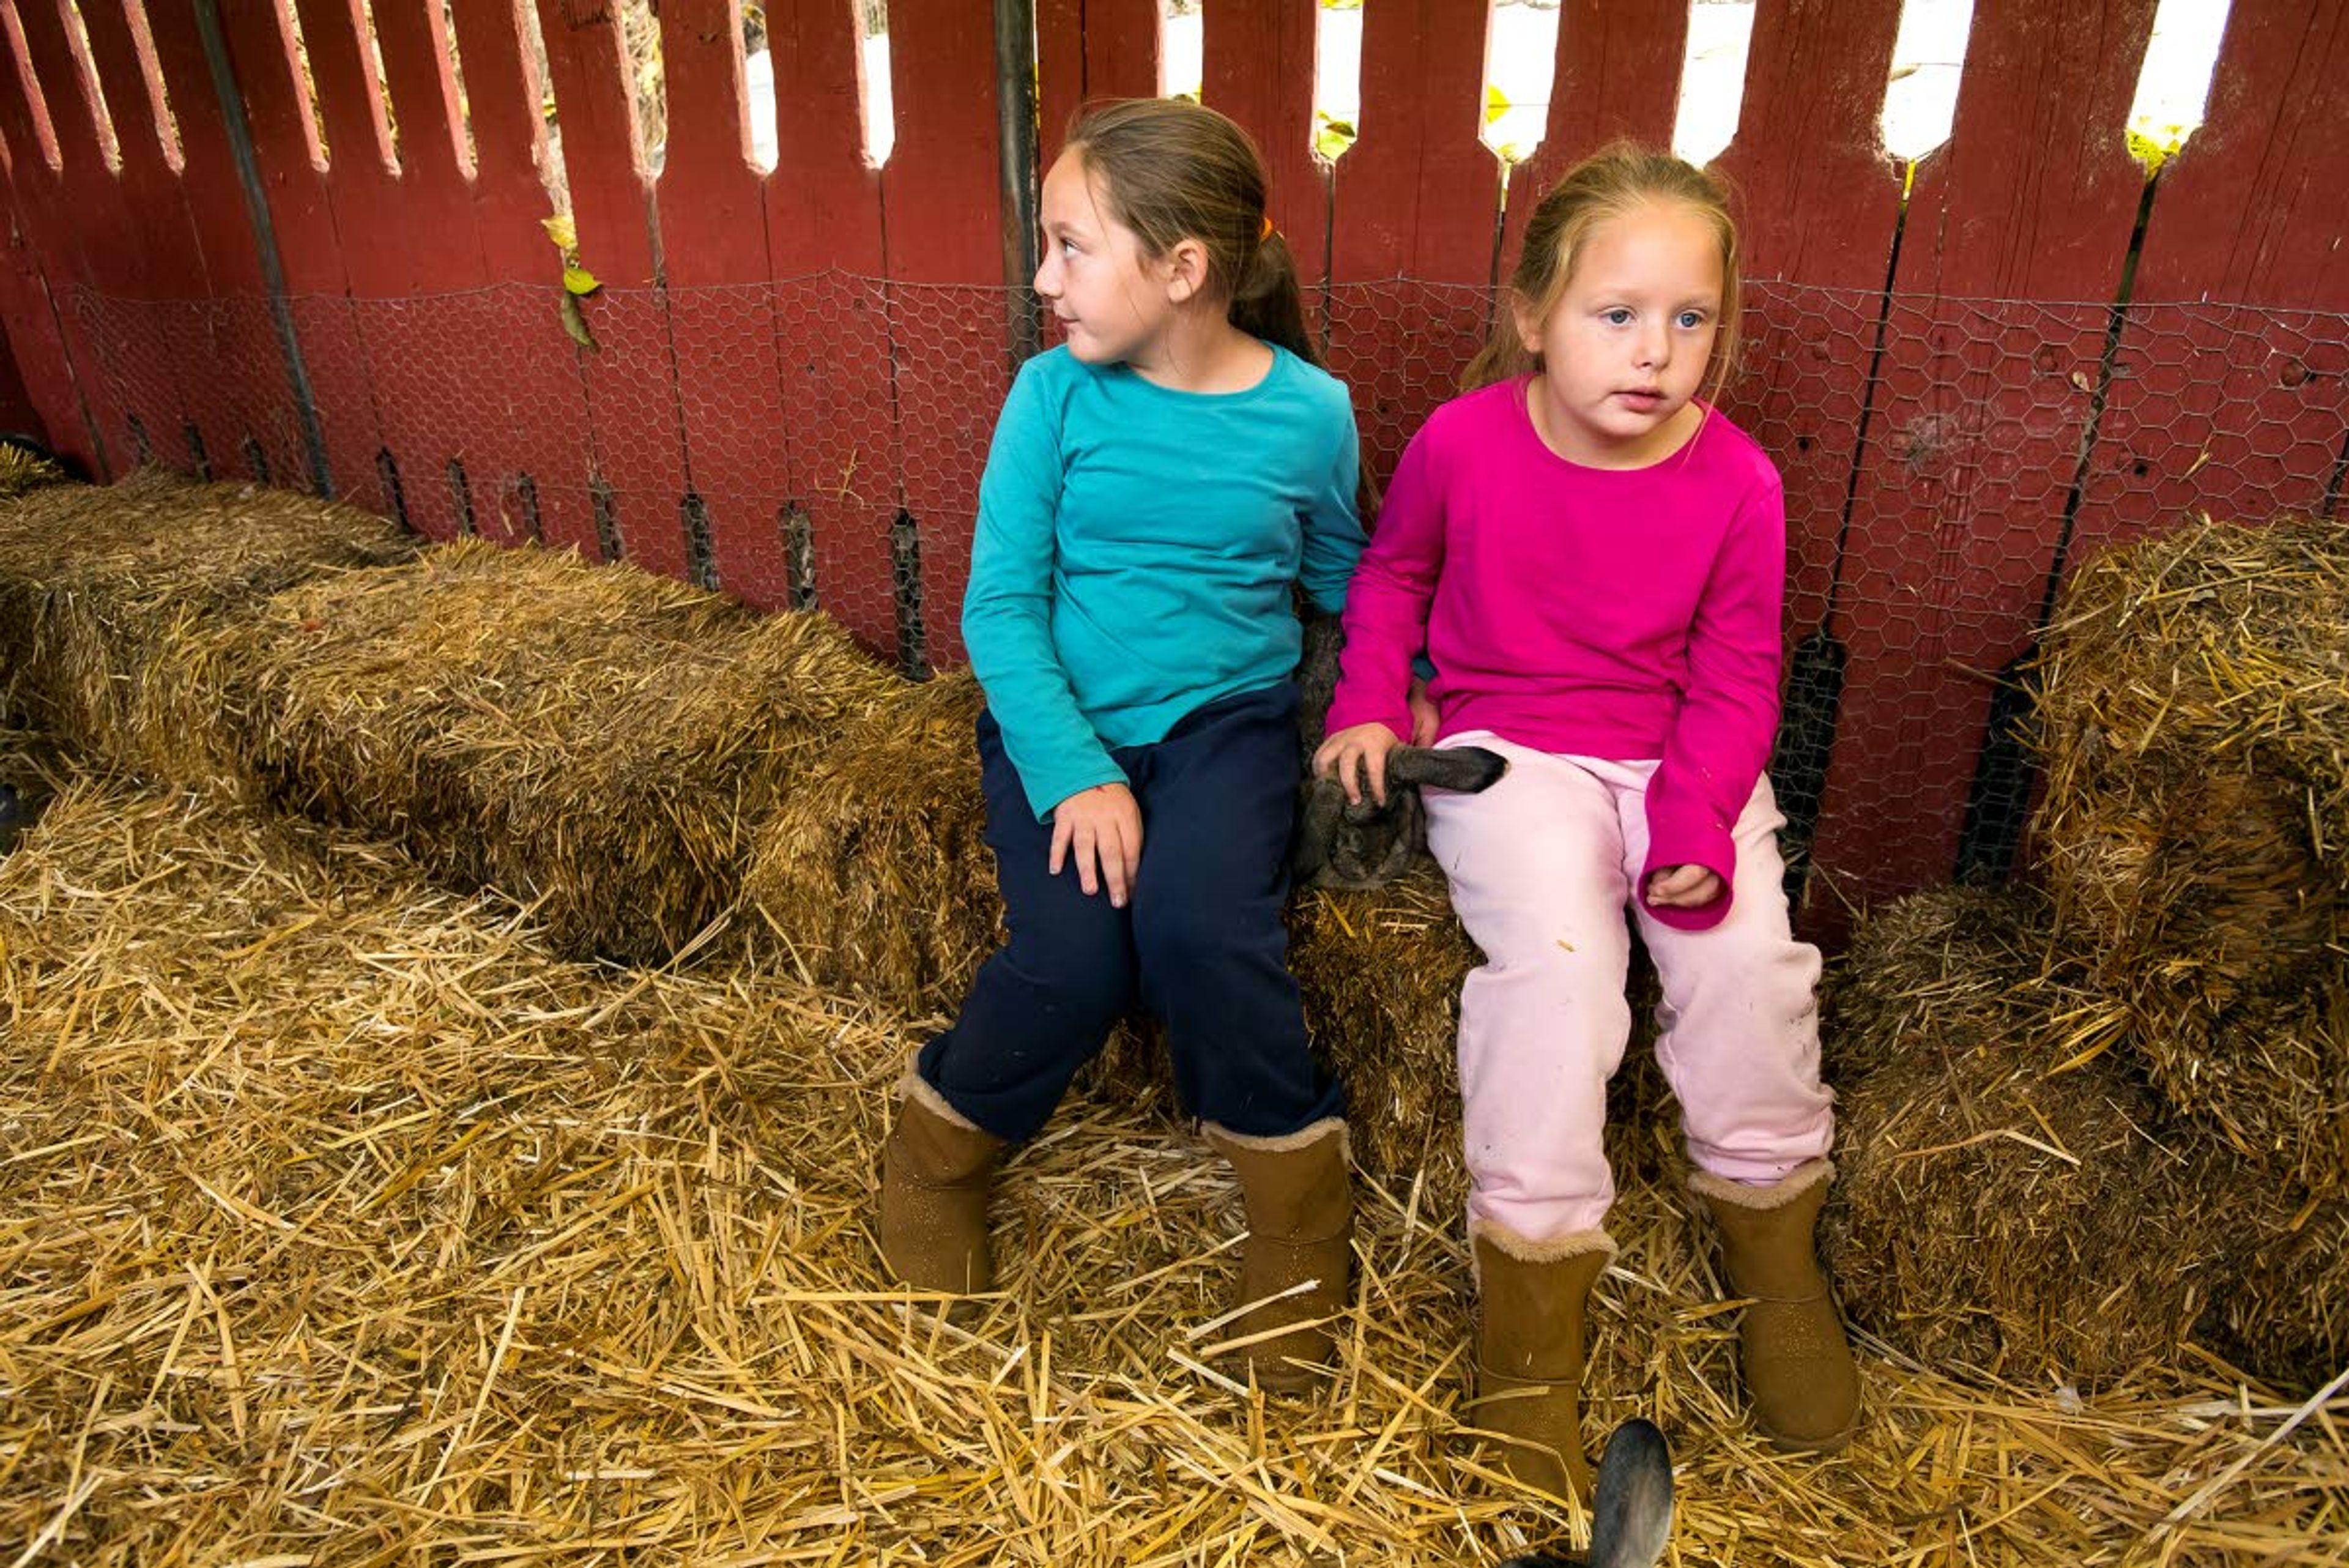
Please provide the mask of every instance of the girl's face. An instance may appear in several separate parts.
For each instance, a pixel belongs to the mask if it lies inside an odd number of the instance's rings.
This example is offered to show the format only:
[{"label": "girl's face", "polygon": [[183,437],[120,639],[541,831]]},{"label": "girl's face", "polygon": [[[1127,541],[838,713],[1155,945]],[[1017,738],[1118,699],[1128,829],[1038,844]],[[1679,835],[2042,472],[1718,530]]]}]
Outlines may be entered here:
[{"label": "girl's face", "polygon": [[1523,347],[1543,358],[1527,398],[1537,429],[1554,452],[1589,467],[1640,468],[1672,453],[1692,435],[1703,414],[1692,401],[1709,367],[1717,333],[1723,279],[1721,243],[1710,220],[1684,203],[1661,201],[1609,219],[1590,230],[1568,286],[1545,317],[1536,317],[1530,301],[1512,299]]},{"label": "girl's face", "polygon": [[1099,178],[1089,171],[1077,149],[1059,157],[1042,184],[1040,204],[1042,258],[1033,286],[1062,325],[1071,354],[1090,364],[1133,363],[1138,369],[1150,369],[1163,355],[1165,337],[1187,294],[1173,258],[1149,258],[1138,236],[1111,217]]}]

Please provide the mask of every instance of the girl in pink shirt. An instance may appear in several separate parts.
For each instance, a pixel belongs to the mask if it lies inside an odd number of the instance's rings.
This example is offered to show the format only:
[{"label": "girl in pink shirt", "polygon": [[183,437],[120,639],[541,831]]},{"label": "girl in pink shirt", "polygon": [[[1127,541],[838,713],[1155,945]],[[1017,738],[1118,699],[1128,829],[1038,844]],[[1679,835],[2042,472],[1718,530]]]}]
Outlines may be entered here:
[{"label": "girl in pink shirt", "polygon": [[1735,344],[1740,294],[1735,233],[1719,186],[1682,160],[1617,146],[1576,168],[1537,207],[1509,291],[1510,316],[1468,372],[1469,392],[1437,410],[1404,452],[1349,597],[1342,673],[1316,768],[1382,797],[1385,753],[1412,734],[1408,693],[1413,655],[1427,650],[1441,744],[1482,744],[1509,758],[1510,773],[1482,795],[1428,793],[1429,846],[1450,878],[1454,909],[1488,961],[1464,984],[1459,1042],[1472,1247],[1480,1296],[1475,1416],[1517,1479],[1557,1494],[1588,1484],[1578,1419],[1585,1298],[1617,1249],[1602,1226],[1614,1192],[1602,1146],[1605,1087],[1629,1040],[1627,904],[1663,982],[1658,1057],[1681,1104],[1694,1188],[1716,1220],[1732,1287],[1745,1298],[1741,1361],[1758,1424],[1782,1447],[1826,1452],[1847,1442],[1857,1418],[1857,1375],[1813,1245],[1829,1167],[1833,1098],[1818,1079],[1817,950],[1792,938],[1766,763],[1778,718],[1785,531],[1780,477],[1757,445],[1698,394],[1718,388]]}]

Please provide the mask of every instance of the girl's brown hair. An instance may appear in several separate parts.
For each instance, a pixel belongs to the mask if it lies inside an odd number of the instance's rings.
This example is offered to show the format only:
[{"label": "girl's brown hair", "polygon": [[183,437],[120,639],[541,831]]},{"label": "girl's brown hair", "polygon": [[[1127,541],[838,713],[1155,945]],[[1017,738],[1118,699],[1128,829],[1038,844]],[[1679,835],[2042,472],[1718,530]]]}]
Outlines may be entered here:
[{"label": "girl's brown hair", "polygon": [[1087,171],[1099,173],[1111,216],[1138,237],[1147,255],[1158,257],[1185,237],[1197,239],[1208,254],[1207,294],[1226,298],[1232,325],[1318,366],[1322,361],[1305,323],[1297,270],[1285,241],[1267,222],[1268,176],[1257,147],[1241,127],[1214,109],[1181,99],[1128,99],[1081,111],[1070,127],[1065,149],[1080,155]]},{"label": "girl's brown hair", "polygon": [[[1721,243],[1722,295],[1706,400],[1714,400],[1733,362],[1738,344],[1742,289],[1738,240],[1725,187],[1716,177],[1675,156],[1619,140],[1579,163],[1541,198],[1526,227],[1522,254],[1509,283],[1513,294],[1531,306],[1537,318],[1546,318],[1570,283],[1590,234],[1603,223],[1646,205],[1677,202],[1710,221]],[[1491,338],[1463,374],[1463,389],[1471,390],[1539,369],[1538,356],[1524,348],[1512,311],[1503,309]]]}]

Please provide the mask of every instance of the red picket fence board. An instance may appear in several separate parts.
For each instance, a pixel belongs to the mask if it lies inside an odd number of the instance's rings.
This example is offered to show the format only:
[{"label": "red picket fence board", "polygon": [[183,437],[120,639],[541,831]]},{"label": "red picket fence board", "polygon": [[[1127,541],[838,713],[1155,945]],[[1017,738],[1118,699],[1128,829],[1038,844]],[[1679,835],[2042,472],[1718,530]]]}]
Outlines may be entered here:
[{"label": "red picket fence board", "polygon": [[[2338,0],[2237,0],[2230,12],[2205,122],[2159,179],[2126,325],[2071,557],[2075,566],[2105,546],[2177,522],[2194,510],[2258,523],[2278,510],[2323,511],[2349,426],[2349,348],[2335,322],[2302,314],[2349,310],[2349,213],[2339,183],[2349,164],[2349,5]],[[2223,313],[2164,309],[2164,303],[2213,299],[2241,306]]]},{"label": "red picket fence board", "polygon": [[[492,326],[473,367],[500,395],[500,444],[492,472],[476,477],[481,532],[493,537],[518,538],[529,532],[529,506],[535,504],[539,535],[550,546],[576,548],[592,558],[598,551],[588,483],[591,463],[585,393],[576,351],[559,323],[561,259],[541,222],[553,212],[540,167],[551,155],[539,107],[544,88],[525,49],[521,0],[456,0],[452,16],[472,128],[471,221],[483,280],[493,288]],[[525,474],[533,487],[527,499],[521,484]]]},{"label": "red picket fence board", "polygon": [[[21,224],[41,259],[51,312],[73,379],[72,394],[83,415],[69,449],[102,475],[127,469],[133,458],[97,334],[81,306],[81,292],[92,285],[78,223],[85,215],[94,217],[103,231],[116,217],[88,213],[65,185],[60,168],[49,163],[55,132],[31,99],[12,89],[15,82],[33,80],[29,45],[21,51],[13,28],[0,27],[0,78],[10,88],[0,92],[0,135],[16,153],[10,165]],[[60,388],[47,395],[60,402],[67,394]]]},{"label": "red picket fence board", "polygon": [[[1745,346],[1726,410],[1773,455],[1785,482],[1790,557],[1787,623],[1792,639],[1807,636],[1826,618],[1835,559],[1870,379],[1872,352],[1902,200],[1900,171],[1881,147],[1880,122],[1901,10],[1900,0],[1790,0],[1757,7],[1738,130],[1713,167],[1731,185],[1746,287]],[[1773,278],[1847,292],[1826,296],[1771,289]]]},{"label": "red picket fence board", "polygon": [[1311,306],[1327,276],[1330,166],[1313,151],[1313,89],[1318,55],[1317,11],[1314,0],[1218,0],[1204,11],[1202,101],[1236,119],[1256,138],[1268,166],[1270,215],[1291,248]]},{"label": "red picket fence board", "polygon": [[[447,341],[444,314],[421,306],[419,297],[449,286],[450,264],[462,252],[452,247],[450,229],[459,219],[445,182],[437,191],[426,176],[403,176],[397,165],[366,23],[356,0],[296,0],[303,38],[316,88],[329,164],[326,181],[350,296],[347,317],[360,343],[384,448],[397,463],[406,521],[429,536],[446,540],[459,532],[458,515],[444,473],[445,448],[461,428],[463,401],[450,388],[466,348]],[[417,124],[400,118],[419,168],[449,163],[430,149],[437,117],[419,101]],[[377,40],[387,48],[399,37],[395,32]]]},{"label": "red picket fence board", "polygon": [[[348,298],[350,285],[319,147],[308,119],[305,89],[295,58],[284,0],[222,6],[219,13],[270,211],[297,336],[316,400],[330,472],[337,494],[370,510],[388,513],[391,503],[378,478],[377,459],[384,441],[376,416],[374,379]],[[180,6],[158,5],[150,12],[172,100],[192,153],[196,136],[225,136],[225,129],[190,123],[221,112],[192,19]]]},{"label": "red picket fence board", "polygon": [[[889,654],[897,644],[888,530],[901,503],[895,478],[901,471],[885,298],[880,172],[865,154],[863,127],[864,77],[855,0],[805,0],[768,10],[768,44],[778,104],[801,105],[800,114],[779,118],[778,163],[766,182],[767,230],[794,483],[784,504],[805,513],[812,535],[815,601],[871,650]],[[783,526],[778,515],[761,519],[761,527]]]},{"label": "red picket fence board", "polygon": [[[51,451],[79,460],[94,473],[102,472],[89,437],[66,343],[50,304],[48,286],[42,275],[38,250],[21,224],[10,223],[0,254],[0,321],[5,321],[7,348],[22,380],[24,395]],[[25,200],[16,190],[15,168],[24,155],[9,148],[9,189],[12,207],[20,210]]]},{"label": "red picket fence board", "polygon": [[[1383,483],[1418,424],[1451,391],[1486,336],[1501,183],[1500,161],[1480,140],[1488,0],[1390,0],[1363,11],[1361,134],[1333,168],[1329,346],[1330,364],[1353,390],[1368,467]],[[1415,285],[1464,285],[1456,288],[1401,287],[1393,281],[1406,278]]]},{"label": "red picket fence board", "polygon": [[106,306],[79,297],[67,308],[94,313],[90,327],[99,357],[98,366],[84,365],[85,379],[103,379],[114,407],[107,440],[123,452],[131,450],[128,419],[138,415],[160,450],[183,451],[182,421],[192,411],[182,369],[192,362],[184,313],[155,302],[202,296],[201,276],[191,288],[180,270],[191,264],[183,243],[177,261],[156,254],[169,234],[150,226],[158,215],[140,211],[119,176],[109,169],[100,142],[91,82],[67,36],[57,0],[28,0],[16,7],[32,71],[39,86],[58,151],[60,192],[69,200],[69,212],[61,210],[78,245],[78,279],[106,298]]},{"label": "red picket fence board", "polygon": [[1038,61],[1040,142],[1039,179],[1059,155],[1071,119],[1087,104],[1108,99],[1156,97],[1163,59],[1163,26],[1157,0],[1038,0],[1035,10]]},{"label": "red picket fence board", "polygon": [[1861,462],[1847,576],[1852,593],[1835,618],[1863,680],[1846,691],[1816,845],[1816,859],[1837,875],[1811,881],[1812,901],[1865,899],[1948,878],[1998,674],[2033,638],[2100,364],[2110,308],[2115,294],[2144,183],[2122,137],[2151,24],[2154,0],[2106,0],[2063,8],[2004,0],[1976,10],[1951,141],[1919,168],[1899,265],[1878,413]]},{"label": "red picket fence board", "polygon": [[[167,174],[186,213],[203,275],[212,333],[190,391],[212,400],[218,410],[202,421],[211,429],[226,424],[236,440],[210,441],[216,463],[225,458],[243,468],[242,438],[248,433],[263,450],[274,483],[306,489],[312,483],[309,456],[279,338],[264,299],[263,276],[244,197],[236,175],[217,99],[198,44],[192,16],[188,6],[150,6],[154,69],[171,107],[181,166]],[[144,96],[143,78],[147,65],[116,6],[90,6],[84,13],[110,103]],[[150,109],[146,137],[155,136]],[[125,135],[126,167],[131,140]]]},{"label": "red picket fence board", "polygon": [[586,382],[595,470],[614,491],[625,555],[641,566],[674,576],[687,576],[687,555],[679,509],[686,484],[666,302],[657,287],[651,240],[649,197],[635,114],[631,74],[616,0],[538,0],[582,261],[605,286],[582,306],[599,348],[577,351]]},{"label": "red picket fence board", "polygon": [[[112,121],[121,164],[116,184],[136,225],[135,242],[149,254],[147,282],[158,304],[148,318],[160,334],[157,356],[192,373],[180,374],[177,410],[201,429],[214,473],[223,477],[300,476],[301,449],[296,426],[279,416],[290,410],[281,358],[268,339],[266,317],[210,277],[181,179],[165,160],[145,62],[124,10],[115,5],[89,5],[82,10],[91,60]],[[258,470],[246,457],[243,443],[249,435],[263,452]],[[240,257],[223,258],[233,269]]]},{"label": "red picket fence board", "polygon": [[1506,280],[1520,253],[1525,227],[1538,196],[1579,161],[1610,140],[1626,137],[1657,147],[1670,146],[1690,16],[1685,0],[1563,0],[1549,107],[1543,140],[1511,173],[1499,275]]},{"label": "red picket fence board", "polygon": [[360,305],[378,376],[388,445],[400,462],[411,522],[442,538],[465,527],[509,540],[502,476],[520,468],[508,416],[516,403],[507,385],[514,369],[483,351],[500,339],[504,310],[483,288],[490,279],[475,228],[474,202],[461,151],[462,127],[440,0],[373,0],[372,12],[383,77],[399,131],[398,176],[389,184],[394,209],[410,231],[400,244],[417,275],[415,308],[403,310]]},{"label": "red picket fence board", "polygon": [[901,443],[904,504],[919,531],[926,656],[936,666],[962,661],[958,608],[968,574],[978,483],[1009,378],[992,21],[988,9],[960,0],[900,0],[890,8],[891,57],[896,137],[883,179],[886,227],[887,298]]},{"label": "red picket fence board", "polygon": [[667,159],[656,198],[670,292],[670,317],[689,485],[706,507],[718,582],[742,599],[765,609],[788,604],[791,585],[782,534],[774,524],[778,501],[793,491],[792,433],[785,410],[761,176],[750,160],[740,0],[665,0],[660,22],[669,109]]},{"label": "red picket fence board", "polygon": [[[31,259],[24,246],[12,236],[0,241],[0,430],[28,434],[56,448],[47,431],[50,420],[33,396],[16,354],[11,351],[18,336],[32,339],[26,358],[46,371],[62,356],[53,357],[57,345],[53,337],[45,343],[34,329],[33,296],[28,286],[33,281],[25,271]],[[0,186],[5,186],[5,169],[0,167]]]}]

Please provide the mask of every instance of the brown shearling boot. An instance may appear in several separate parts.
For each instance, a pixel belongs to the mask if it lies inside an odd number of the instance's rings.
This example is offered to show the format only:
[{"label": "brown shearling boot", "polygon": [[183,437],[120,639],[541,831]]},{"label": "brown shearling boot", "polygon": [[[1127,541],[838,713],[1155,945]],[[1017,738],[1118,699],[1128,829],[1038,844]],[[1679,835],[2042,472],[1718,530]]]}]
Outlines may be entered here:
[{"label": "brown shearling boot", "polygon": [[[1258,1385],[1275,1392],[1296,1392],[1313,1386],[1317,1369],[1329,1364],[1333,1338],[1330,1322],[1345,1310],[1351,1269],[1352,1206],[1345,1123],[1332,1116],[1281,1137],[1241,1135],[1211,1123],[1203,1127],[1207,1142],[1233,1166],[1240,1182],[1249,1226],[1229,1336],[1242,1338],[1297,1325],[1240,1347]],[[1283,1295],[1309,1281],[1311,1288]]]},{"label": "brown shearling boot", "polygon": [[961,1294],[990,1291],[994,1282],[986,1209],[991,1180],[1008,1145],[956,1113],[936,1089],[909,1071],[901,1082],[898,1115],[885,1144],[879,1212],[881,1253],[893,1277],[919,1290]]},{"label": "brown shearling boot", "polygon": [[1859,1403],[1858,1370],[1816,1250],[1815,1230],[1834,1167],[1822,1158],[1807,1162],[1770,1186],[1750,1186],[1700,1171],[1689,1185],[1705,1202],[1720,1233],[1728,1283],[1736,1295],[1752,1298],[1740,1324],[1741,1364],[1757,1424],[1775,1447],[1787,1451],[1826,1453],[1844,1448],[1857,1428]]},{"label": "brown shearling boot", "polygon": [[1618,1249],[1602,1229],[1536,1242],[1485,1220],[1472,1224],[1472,1245],[1480,1302],[1474,1361],[1475,1393],[1467,1408],[1476,1428],[1498,1437],[1502,1467],[1518,1480],[1562,1500],[1570,1492],[1588,1501],[1592,1477],[1580,1438],[1579,1386],[1585,1363],[1585,1316],[1588,1294]]}]

